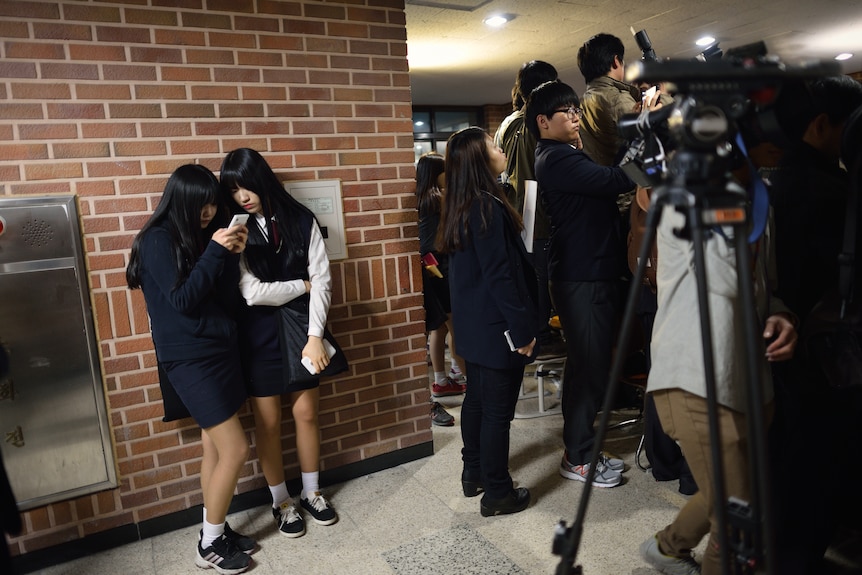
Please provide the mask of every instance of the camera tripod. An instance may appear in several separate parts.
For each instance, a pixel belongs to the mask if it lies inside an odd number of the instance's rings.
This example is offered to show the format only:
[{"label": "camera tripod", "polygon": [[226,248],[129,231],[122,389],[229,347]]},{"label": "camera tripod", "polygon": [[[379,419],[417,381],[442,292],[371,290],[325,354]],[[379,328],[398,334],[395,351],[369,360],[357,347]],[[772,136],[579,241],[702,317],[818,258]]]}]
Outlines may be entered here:
[{"label": "camera tripod", "polygon": [[[772,530],[770,525],[771,507],[767,491],[766,432],[763,411],[763,392],[759,358],[761,339],[755,307],[753,276],[748,241],[750,222],[746,192],[727,177],[727,162],[712,148],[711,152],[681,149],[672,158],[669,181],[655,188],[647,217],[646,228],[638,259],[638,267],[630,286],[622,321],[617,352],[612,368],[593,449],[589,471],[573,525],[569,528],[562,520],[555,530],[553,552],[561,558],[556,570],[557,575],[582,574],[582,567],[575,564],[594,478],[627,351],[640,288],[650,250],[664,206],[674,206],[685,215],[694,253],[694,266],[702,343],[711,452],[714,506],[723,574],[771,573],[776,563]],[[705,244],[707,231],[718,225],[728,226],[732,229],[746,353],[748,449],[751,501],[727,500],[719,430],[712,334],[708,301]]]}]

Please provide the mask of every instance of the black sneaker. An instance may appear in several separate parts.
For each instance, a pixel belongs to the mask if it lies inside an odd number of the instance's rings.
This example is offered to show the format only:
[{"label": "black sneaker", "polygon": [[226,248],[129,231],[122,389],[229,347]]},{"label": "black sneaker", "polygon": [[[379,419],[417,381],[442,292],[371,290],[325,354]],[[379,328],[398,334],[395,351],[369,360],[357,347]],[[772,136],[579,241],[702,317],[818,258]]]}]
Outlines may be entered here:
[{"label": "black sneaker", "polygon": [[[240,534],[232,530],[226,521],[224,531],[224,537],[245,554],[251,554],[255,549],[257,545],[255,540],[249,537]],[[202,538],[203,534],[202,528],[199,532],[199,542]]]},{"label": "black sneaker", "polygon": [[320,492],[315,492],[313,498],[309,500],[303,497],[300,498],[301,505],[312,517],[315,522],[321,525],[331,525],[338,521],[338,516],[327,500],[323,496]]},{"label": "black sneaker", "polygon": [[431,419],[433,424],[439,426],[453,426],[455,418],[445,410],[445,409],[439,402],[432,402],[431,413]]},{"label": "black sneaker", "polygon": [[306,532],[304,521],[298,512],[292,500],[288,500],[278,508],[273,508],[272,513],[276,522],[279,532],[286,537],[295,538],[303,536]]},{"label": "black sneaker", "polygon": [[224,535],[230,541],[241,551],[247,554],[251,554],[257,546],[256,541],[252,538],[238,533],[232,530],[226,521]]},{"label": "black sneaker", "polygon": [[235,575],[243,572],[247,570],[251,561],[250,557],[239,549],[229,540],[223,536],[217,539],[207,548],[203,550],[200,540],[197,546],[197,554],[195,559],[195,563],[198,567],[206,569],[213,568],[219,573],[223,575]]}]

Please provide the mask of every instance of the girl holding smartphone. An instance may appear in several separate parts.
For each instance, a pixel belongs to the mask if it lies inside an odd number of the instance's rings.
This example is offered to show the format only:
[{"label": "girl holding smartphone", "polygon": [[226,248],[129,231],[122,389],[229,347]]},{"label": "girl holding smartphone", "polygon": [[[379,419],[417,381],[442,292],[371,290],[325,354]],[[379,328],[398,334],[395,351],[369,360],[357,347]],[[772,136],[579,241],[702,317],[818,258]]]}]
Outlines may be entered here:
[{"label": "girl holding smartphone", "polygon": [[126,273],[129,289],[142,289],[150,319],[153,341],[160,364],[183,403],[202,430],[201,486],[204,500],[204,519],[195,561],[199,567],[212,568],[225,575],[241,573],[248,568],[256,542],[231,530],[225,519],[242,467],[248,458],[249,447],[237,414],[246,399],[238,351],[236,327],[233,317],[238,297],[239,255],[246,247],[247,229],[241,225],[224,228],[226,212],[218,206],[219,181],[206,167],[189,164],[177,168],[170,177],[158,206],[134,240]]}]

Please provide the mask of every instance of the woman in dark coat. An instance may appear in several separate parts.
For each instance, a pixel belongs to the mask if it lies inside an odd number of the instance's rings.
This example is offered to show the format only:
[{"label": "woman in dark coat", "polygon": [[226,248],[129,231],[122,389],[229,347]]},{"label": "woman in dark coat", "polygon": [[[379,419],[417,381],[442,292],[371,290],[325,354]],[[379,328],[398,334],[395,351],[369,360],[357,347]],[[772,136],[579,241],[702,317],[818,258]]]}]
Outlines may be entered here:
[{"label": "woman in dark coat", "polygon": [[525,487],[515,489],[508,469],[509,431],[525,366],[533,356],[538,326],[535,306],[537,281],[519,233],[523,226],[517,213],[512,208],[495,179],[506,167],[506,157],[484,130],[472,126],[454,134],[448,141],[446,156],[446,192],[438,242],[439,251],[449,254],[449,271],[453,324],[458,354],[465,359],[468,385],[462,408],[463,469],[462,484],[465,495],[469,497],[484,491],[480,509],[483,516],[520,512],[530,504],[530,493]]}]

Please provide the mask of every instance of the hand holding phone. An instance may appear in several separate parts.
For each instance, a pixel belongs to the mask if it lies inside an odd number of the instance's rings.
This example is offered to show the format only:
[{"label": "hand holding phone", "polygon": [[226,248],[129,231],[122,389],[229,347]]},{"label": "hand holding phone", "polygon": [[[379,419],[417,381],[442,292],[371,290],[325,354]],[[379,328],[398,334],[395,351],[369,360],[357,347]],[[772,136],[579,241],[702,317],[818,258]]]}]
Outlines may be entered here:
[{"label": "hand holding phone", "polygon": [[[306,356],[302,356],[301,361],[302,364],[307,370],[310,374],[315,375],[318,373],[314,366],[313,362],[310,358]],[[325,351],[330,360],[337,352],[334,346],[325,338],[323,338],[322,341]]]},{"label": "hand holding phone", "polygon": [[649,109],[653,99],[655,97],[657,90],[657,86],[653,86],[644,92],[643,97],[643,109]]},{"label": "hand holding phone", "polygon": [[246,225],[249,218],[249,214],[245,213],[243,214],[235,214],[231,220],[228,229],[238,225]]},{"label": "hand holding phone", "polygon": [[518,350],[517,349],[514,344],[509,330],[505,330],[503,334],[507,342],[510,349],[510,351],[514,352]]}]

